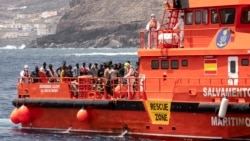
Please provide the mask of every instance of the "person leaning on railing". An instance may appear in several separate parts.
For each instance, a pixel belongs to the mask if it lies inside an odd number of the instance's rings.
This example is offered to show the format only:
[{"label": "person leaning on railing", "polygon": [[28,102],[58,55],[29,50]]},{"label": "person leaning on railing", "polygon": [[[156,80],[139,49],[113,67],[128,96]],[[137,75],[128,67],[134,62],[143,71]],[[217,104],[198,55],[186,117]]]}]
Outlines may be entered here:
[{"label": "person leaning on railing", "polygon": [[30,82],[30,76],[28,68],[28,65],[24,65],[24,69],[20,72],[20,82],[22,83],[26,83]]}]

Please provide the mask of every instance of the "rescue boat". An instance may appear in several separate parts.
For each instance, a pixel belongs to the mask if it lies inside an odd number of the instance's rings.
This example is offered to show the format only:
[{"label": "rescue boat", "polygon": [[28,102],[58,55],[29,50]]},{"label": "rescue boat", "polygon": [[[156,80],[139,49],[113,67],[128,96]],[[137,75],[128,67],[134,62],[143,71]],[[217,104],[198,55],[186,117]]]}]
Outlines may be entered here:
[{"label": "rescue boat", "polygon": [[[17,98],[12,103],[15,107],[9,118],[15,123],[21,125],[22,129],[41,130],[66,130],[70,128],[70,132],[85,132],[90,133],[124,135],[135,137],[155,138],[159,139],[196,140],[227,139],[242,140],[250,138],[250,72],[249,61],[250,47],[248,43],[250,36],[250,0],[204,0],[200,1],[194,0],[166,0],[161,23],[161,29],[157,31],[157,37],[150,32],[140,31],[140,45],[138,49],[139,67],[139,74],[134,85],[134,92],[127,92],[128,84],[119,83],[117,86],[113,86],[113,97],[111,98],[106,91],[93,89],[97,84],[97,78],[85,75],[73,79],[78,81],[78,89],[72,89],[72,78],[65,78],[61,81],[48,83],[48,78],[43,77],[39,83],[22,83],[18,80],[18,89]],[[184,17],[184,31],[172,30],[183,13]],[[183,46],[181,46],[180,32],[184,33]]]}]

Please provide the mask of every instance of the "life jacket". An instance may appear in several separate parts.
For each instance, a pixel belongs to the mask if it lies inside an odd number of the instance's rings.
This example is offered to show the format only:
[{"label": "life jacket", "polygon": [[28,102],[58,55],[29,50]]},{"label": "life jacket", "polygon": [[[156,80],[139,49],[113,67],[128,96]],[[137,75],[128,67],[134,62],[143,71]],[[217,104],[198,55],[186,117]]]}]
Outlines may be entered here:
[{"label": "life jacket", "polygon": [[152,29],[152,28],[156,29],[157,27],[157,20],[155,19],[151,19],[150,21],[149,28]]}]

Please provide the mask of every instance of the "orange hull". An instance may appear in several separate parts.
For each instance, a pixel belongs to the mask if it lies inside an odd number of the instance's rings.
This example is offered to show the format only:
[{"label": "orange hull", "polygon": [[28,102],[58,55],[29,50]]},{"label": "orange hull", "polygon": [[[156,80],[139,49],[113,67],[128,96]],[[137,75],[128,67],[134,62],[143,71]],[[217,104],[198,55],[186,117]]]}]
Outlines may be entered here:
[{"label": "orange hull", "polygon": [[[56,102],[54,104],[46,105],[44,101],[40,100],[40,102],[30,100],[26,100],[26,104],[30,111],[30,116],[29,121],[22,123],[22,127],[25,129],[34,129],[57,130],[65,130],[70,129],[70,132],[82,132],[104,134],[110,134],[119,135],[127,130],[126,136],[127,135],[134,137],[148,137],[158,139],[167,139],[171,138],[182,139],[195,139],[199,140],[212,139],[234,138],[239,139],[250,135],[250,131],[248,129],[250,125],[250,116],[243,114],[234,114],[233,109],[229,109],[233,113],[227,115],[227,122],[218,118],[215,112],[211,112],[212,105],[208,106],[209,110],[197,104],[187,103],[177,103],[173,102],[169,119],[169,125],[153,123],[147,110],[147,106],[144,108],[145,101],[126,101],[118,100],[120,101],[107,100],[106,103],[97,103],[103,100],[94,100],[98,102],[93,102],[86,107],[85,105],[88,116],[87,121],[79,121],[76,115],[81,107],[77,100],[70,100],[64,103],[64,107],[62,106],[60,102]],[[18,99],[12,103],[22,104],[26,99]],[[157,121],[166,120],[161,116],[155,116]],[[62,107],[64,108],[54,108],[56,107]],[[239,130],[242,132],[234,132]],[[83,104],[84,100],[81,100]],[[71,105],[69,101],[71,101]]]}]

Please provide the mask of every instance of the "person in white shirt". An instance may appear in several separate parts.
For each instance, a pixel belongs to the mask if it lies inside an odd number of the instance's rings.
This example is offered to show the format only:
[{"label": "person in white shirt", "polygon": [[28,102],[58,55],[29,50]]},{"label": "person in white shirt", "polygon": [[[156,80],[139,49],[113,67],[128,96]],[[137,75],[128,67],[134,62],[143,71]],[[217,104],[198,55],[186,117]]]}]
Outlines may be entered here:
[{"label": "person in white shirt", "polygon": [[80,76],[81,68],[80,70],[79,63],[76,63],[76,65],[73,69],[73,77],[77,77]]},{"label": "person in white shirt", "polygon": [[179,34],[180,44],[180,48],[183,48],[184,46],[184,13],[181,13],[180,16],[179,20],[178,18],[178,23],[175,25],[173,29],[176,30],[176,29],[179,30]]},{"label": "person in white shirt", "polygon": [[149,32],[148,37],[148,46],[149,48],[154,47],[158,46],[157,45],[157,33],[160,28],[160,24],[158,20],[156,20],[155,15],[156,14],[151,14],[151,18],[149,22],[147,23],[146,27],[146,31]]}]

